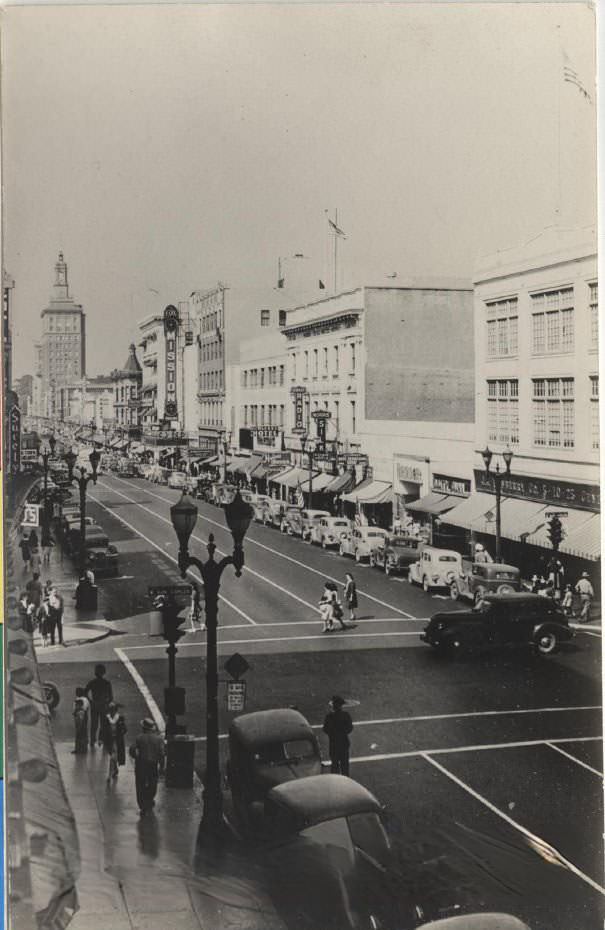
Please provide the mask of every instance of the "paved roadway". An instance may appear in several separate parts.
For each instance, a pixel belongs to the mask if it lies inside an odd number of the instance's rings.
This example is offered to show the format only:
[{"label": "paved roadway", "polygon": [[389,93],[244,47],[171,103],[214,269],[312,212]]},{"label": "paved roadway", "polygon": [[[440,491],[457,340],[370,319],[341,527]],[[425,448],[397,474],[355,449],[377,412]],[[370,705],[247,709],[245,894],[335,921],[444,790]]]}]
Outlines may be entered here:
[{"label": "paved roadway", "polygon": [[[596,630],[581,631],[571,645],[549,660],[514,652],[445,662],[419,641],[418,634],[433,611],[450,604],[393,578],[253,523],[246,538],[246,569],[239,580],[229,568],[223,576],[219,639],[221,655],[241,652],[249,660],[247,710],[295,704],[318,729],[330,694],[340,692],[351,705],[355,724],[352,746],[352,773],[387,805],[390,829],[405,878],[429,914],[444,906],[501,908],[525,918],[535,930],[586,930],[601,924],[603,914],[601,689],[600,636]],[[103,476],[91,491],[96,515],[120,550],[122,577],[101,582],[108,614],[124,634],[78,650],[44,652],[42,658],[61,688],[74,686],[74,662],[110,661],[109,673],[131,721],[162,705],[166,674],[165,645],[147,637],[147,584],[180,580],[175,562],[177,546],[168,511],[180,493],[144,481]],[[355,574],[360,596],[359,623],[354,630],[323,635],[316,606],[326,577],[341,582],[347,568]],[[203,746],[203,638],[197,631],[186,636],[179,645],[178,682],[187,687],[189,732],[197,734],[201,761]],[[199,502],[200,514],[191,552],[205,558],[204,539],[213,531],[220,554],[232,551],[231,538],[219,509]],[[55,723],[58,738],[67,738],[71,724],[68,705],[61,705]],[[230,723],[221,694],[223,730]],[[80,677],[88,679],[90,666],[85,664]]]}]

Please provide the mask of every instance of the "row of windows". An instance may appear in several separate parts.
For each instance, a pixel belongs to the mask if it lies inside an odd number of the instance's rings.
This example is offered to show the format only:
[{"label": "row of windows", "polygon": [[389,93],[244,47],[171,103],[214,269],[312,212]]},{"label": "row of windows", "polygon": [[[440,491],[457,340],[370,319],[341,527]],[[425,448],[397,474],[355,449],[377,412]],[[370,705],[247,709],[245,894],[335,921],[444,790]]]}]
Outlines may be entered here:
[{"label": "row of windows", "polygon": [[222,314],[217,311],[204,314],[201,320],[201,329],[203,333],[215,330],[222,325]]},{"label": "row of windows", "polygon": [[122,386],[120,387],[116,386],[115,391],[115,402],[123,402],[129,399],[133,400],[137,399],[137,385],[127,386]]},{"label": "row of windows", "polygon": [[242,408],[242,417],[243,425],[247,427],[268,426],[275,426],[283,428],[285,424],[285,405],[276,405],[244,405]]},{"label": "row of windows", "polygon": [[[534,355],[569,353],[574,351],[575,336],[574,305],[574,288],[568,287],[531,294],[531,350]],[[517,355],[518,351],[518,299],[514,297],[503,300],[486,302],[487,358],[498,358]],[[591,283],[589,287],[590,333],[590,347],[596,349],[598,345],[598,283]]]},{"label": "row of windows", "polygon": [[217,370],[219,371],[202,372],[200,376],[200,390],[222,390],[224,382],[223,377],[223,370]]},{"label": "row of windows", "polygon": [[[575,448],[575,386],[573,378],[532,378],[532,441],[534,446],[541,447],[571,449]],[[509,444],[514,447],[519,445],[519,383],[517,379],[500,379],[487,381],[487,428],[489,441]],[[591,424],[591,447],[596,451],[599,447],[599,389],[598,376],[590,376]]]},{"label": "row of windows", "polygon": [[224,406],[222,401],[211,401],[200,404],[200,426],[223,426]]},{"label": "row of windows", "polygon": [[79,332],[79,317],[61,316],[55,317],[48,317],[48,328],[49,332]]},{"label": "row of windows", "polygon": [[340,372],[341,362],[348,360],[349,366],[348,371],[353,374],[356,370],[357,358],[357,347],[355,342],[351,342],[346,346],[337,344],[331,347],[326,346],[303,351],[301,360],[302,368],[298,368],[299,355],[295,352],[290,354],[291,380],[296,381],[298,377],[305,379],[317,379],[321,377],[327,377],[331,374],[337,376]]},{"label": "row of windows", "polygon": [[278,366],[270,366],[266,368],[241,370],[241,386],[244,388],[259,388],[274,386],[283,386],[285,381],[285,367],[283,364]]},{"label": "row of windows", "polygon": [[221,344],[219,340],[214,340],[216,341],[201,344],[201,358],[202,362],[213,360],[221,357],[221,352],[220,350]]},{"label": "row of windows", "polygon": [[[271,313],[270,309],[264,308],[260,310],[260,323],[261,327],[268,327],[271,323]],[[278,310],[278,324],[281,328],[286,325],[286,320],[287,310]]]}]

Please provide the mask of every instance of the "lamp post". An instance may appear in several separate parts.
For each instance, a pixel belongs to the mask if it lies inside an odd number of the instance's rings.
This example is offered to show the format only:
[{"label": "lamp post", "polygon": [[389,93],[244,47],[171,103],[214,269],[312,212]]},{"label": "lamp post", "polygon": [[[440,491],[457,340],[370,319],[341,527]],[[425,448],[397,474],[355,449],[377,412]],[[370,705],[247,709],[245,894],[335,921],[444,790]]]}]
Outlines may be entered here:
[{"label": "lamp post", "polygon": [[206,768],[203,797],[204,805],[201,832],[217,838],[222,828],[222,798],[219,757],[217,630],[218,624],[218,601],[221,575],[228,565],[234,565],[236,576],[240,578],[244,564],[243,540],[253,516],[253,510],[241,497],[238,490],[232,502],[224,507],[226,520],[234,541],[233,554],[216,563],[214,556],[216,549],[213,534],[210,534],[207,546],[209,557],[205,563],[189,554],[188,547],[190,537],[196,525],[198,510],[193,500],[185,492],[170,510],[172,524],[179,541],[179,551],[178,562],[181,575],[184,579],[190,566],[197,568],[204,585],[206,626]]},{"label": "lamp post", "polygon": [[312,484],[313,474],[312,470],[313,456],[313,451],[310,445],[308,450],[306,449],[307,443],[310,437],[306,432],[300,436],[301,449],[303,454],[307,453],[308,458],[309,484],[309,490],[308,509],[312,510]]},{"label": "lamp post", "polygon": [[37,446],[37,451],[38,457],[42,459],[44,474],[44,482],[43,489],[44,501],[43,528],[46,535],[48,532],[48,499],[47,495],[48,489],[48,481],[49,461],[54,453],[56,445],[56,440],[52,433],[48,440],[48,448],[43,452],[41,446]]},{"label": "lamp post", "polygon": [[510,476],[510,471],[513,453],[508,446],[501,454],[505,464],[505,471],[501,472],[499,463],[496,463],[495,470],[490,472],[490,467],[493,456],[492,452],[488,446],[481,452],[484,462],[486,475],[492,477],[494,482],[496,495],[496,562],[501,562],[501,488],[503,479]]},{"label": "lamp post", "polygon": [[86,490],[91,479],[96,485],[97,477],[97,471],[100,458],[99,452],[95,449],[90,453],[89,458],[92,470],[91,474],[86,472],[84,466],[78,466],[79,475],[74,475],[74,468],[78,457],[72,450],[64,456],[68,466],[68,476],[70,483],[75,483],[79,486],[80,504],[80,547],[78,569],[80,577],[84,574],[86,567],[86,546],[85,531],[86,509]]},{"label": "lamp post", "polygon": [[221,435],[221,440],[223,448],[223,483],[227,484],[227,461],[228,447],[231,442],[231,431],[224,431]]}]

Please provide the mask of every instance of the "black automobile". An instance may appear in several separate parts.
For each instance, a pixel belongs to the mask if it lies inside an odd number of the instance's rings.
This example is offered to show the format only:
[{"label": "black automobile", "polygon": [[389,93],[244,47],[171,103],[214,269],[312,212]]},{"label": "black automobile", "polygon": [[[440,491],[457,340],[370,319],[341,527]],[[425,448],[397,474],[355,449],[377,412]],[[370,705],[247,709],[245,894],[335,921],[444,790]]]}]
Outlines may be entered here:
[{"label": "black automobile", "polygon": [[570,640],[574,634],[562,609],[552,598],[530,593],[487,594],[471,609],[452,612],[440,612],[434,615],[420,637],[426,643],[443,652],[449,652],[507,646],[530,646],[543,655],[549,655],[555,652],[561,643]]}]

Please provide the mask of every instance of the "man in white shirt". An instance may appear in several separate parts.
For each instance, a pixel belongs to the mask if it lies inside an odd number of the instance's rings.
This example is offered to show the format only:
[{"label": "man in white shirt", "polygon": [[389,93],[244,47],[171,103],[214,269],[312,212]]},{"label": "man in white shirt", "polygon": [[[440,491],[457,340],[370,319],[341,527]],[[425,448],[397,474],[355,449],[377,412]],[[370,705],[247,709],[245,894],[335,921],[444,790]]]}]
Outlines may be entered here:
[{"label": "man in white shirt", "polygon": [[588,623],[590,620],[590,612],[592,601],[594,598],[594,590],[587,572],[583,572],[575,587],[575,591],[579,594],[581,609],[579,619],[579,623]]}]

